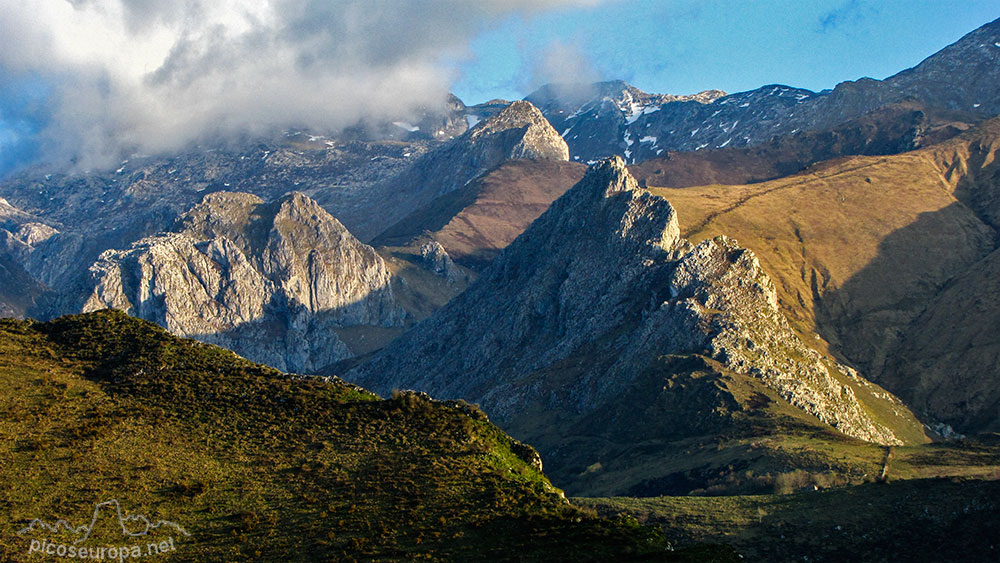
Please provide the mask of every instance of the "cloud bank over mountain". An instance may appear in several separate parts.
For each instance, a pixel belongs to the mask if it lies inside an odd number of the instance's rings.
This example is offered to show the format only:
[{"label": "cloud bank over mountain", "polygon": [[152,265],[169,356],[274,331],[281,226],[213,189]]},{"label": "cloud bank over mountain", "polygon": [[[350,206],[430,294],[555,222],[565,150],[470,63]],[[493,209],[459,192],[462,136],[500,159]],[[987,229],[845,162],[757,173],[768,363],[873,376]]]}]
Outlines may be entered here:
[{"label": "cloud bank over mountain", "polygon": [[[587,0],[442,1],[429,4],[367,0],[272,0],[264,3],[235,0],[40,0],[28,4],[12,0],[0,0],[0,82],[34,103],[0,106],[0,128],[8,131],[0,140],[9,157],[26,139],[14,137],[12,130],[36,132],[34,157],[54,163],[72,162],[79,169],[106,165],[131,152],[151,153],[174,149],[207,136],[267,132],[286,127],[307,125],[319,129],[336,129],[353,124],[359,116],[393,117],[402,111],[442,104],[453,76],[451,61],[469,56],[467,42],[485,27],[514,15],[523,17],[554,8],[595,3]],[[17,164],[0,161],[0,168]]]}]

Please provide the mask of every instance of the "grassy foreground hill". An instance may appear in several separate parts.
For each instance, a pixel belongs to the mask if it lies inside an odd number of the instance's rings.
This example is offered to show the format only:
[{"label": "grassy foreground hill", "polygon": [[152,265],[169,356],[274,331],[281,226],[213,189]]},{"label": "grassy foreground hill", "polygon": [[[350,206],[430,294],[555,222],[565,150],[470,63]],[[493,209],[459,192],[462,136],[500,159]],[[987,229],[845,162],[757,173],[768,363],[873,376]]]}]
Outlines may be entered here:
[{"label": "grassy foreground hill", "polygon": [[[6,516],[0,540],[0,561],[42,560],[38,553],[28,555],[34,540],[73,546],[147,546],[148,540],[169,541],[171,548],[160,560],[190,561],[511,560],[732,560],[729,548],[699,547],[687,552],[668,552],[663,535],[632,523],[599,519],[568,503],[540,471],[534,450],[507,437],[471,405],[438,402],[407,392],[386,400],[338,380],[293,376],[246,361],[225,350],[172,336],[157,326],[112,310],[42,322],[0,320],[0,483],[0,507]],[[60,518],[75,526],[89,522],[96,504],[115,499],[125,513],[174,523],[186,533],[160,526],[145,536],[128,537],[101,512],[86,540],[64,529],[48,532],[35,518],[52,525]],[[139,520],[122,521],[134,533]]]}]

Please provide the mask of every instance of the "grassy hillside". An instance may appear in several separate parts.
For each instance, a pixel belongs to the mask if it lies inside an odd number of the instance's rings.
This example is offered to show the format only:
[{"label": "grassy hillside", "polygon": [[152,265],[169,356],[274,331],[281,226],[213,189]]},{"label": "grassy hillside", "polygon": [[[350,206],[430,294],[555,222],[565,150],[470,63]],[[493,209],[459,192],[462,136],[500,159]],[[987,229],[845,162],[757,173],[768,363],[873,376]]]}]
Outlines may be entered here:
[{"label": "grassy hillside", "polygon": [[720,497],[598,498],[573,500],[606,516],[628,514],[642,522],[658,524],[682,546],[693,541],[723,541],[736,545],[748,560],[776,562],[907,561],[962,562],[996,561],[1000,554],[1000,501],[1000,481],[930,479],[886,484],[875,484],[825,491],[802,491],[794,494]]},{"label": "grassy hillside", "polygon": [[[33,531],[21,536],[16,533],[38,517],[50,523],[61,517],[76,526],[88,521],[97,503],[117,498],[125,512],[168,520],[182,526],[189,535],[170,534],[176,544],[165,561],[446,560],[674,560],[688,557],[731,558],[726,548],[699,548],[690,553],[665,553],[666,538],[648,529],[594,518],[567,503],[533,464],[533,449],[510,439],[470,405],[435,402],[411,393],[385,400],[341,381],[291,376],[249,362],[218,348],[175,338],[154,325],[111,310],[42,323],[0,320],[0,481],[0,505],[8,517],[0,541],[0,560],[26,560],[31,538],[72,543],[73,534]],[[120,545],[123,534],[102,517],[86,544]],[[165,542],[166,528],[149,535]],[[143,539],[126,538],[124,543],[145,545]]]},{"label": "grassy hillside", "polygon": [[678,209],[682,230],[694,242],[724,233],[753,250],[774,281],[787,317],[805,336],[816,329],[834,345],[841,344],[841,337],[858,339],[856,355],[860,360],[864,339],[871,342],[863,357],[872,365],[886,335],[879,334],[917,299],[929,299],[958,270],[964,269],[992,250],[992,231],[942,187],[939,171],[923,154],[911,153],[889,157],[853,157],[844,161],[825,163],[808,173],[778,180],[741,186],[716,185],[683,189],[650,189],[666,198]]}]

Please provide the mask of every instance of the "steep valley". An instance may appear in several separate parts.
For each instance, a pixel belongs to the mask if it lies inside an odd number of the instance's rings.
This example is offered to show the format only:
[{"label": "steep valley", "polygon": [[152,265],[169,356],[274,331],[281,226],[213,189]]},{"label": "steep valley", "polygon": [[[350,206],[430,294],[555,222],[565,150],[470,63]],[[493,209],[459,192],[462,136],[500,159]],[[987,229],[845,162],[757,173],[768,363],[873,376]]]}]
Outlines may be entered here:
[{"label": "steep valley", "polygon": [[[808,465],[823,470],[836,468],[840,479],[869,474],[880,453],[857,439],[886,444],[917,444],[928,441],[920,424],[901,402],[848,368],[822,357],[795,335],[778,309],[778,295],[756,257],[722,236],[695,245],[683,239],[672,205],[639,187],[619,159],[592,166],[584,180],[565,194],[500,256],[466,292],[382,350],[342,375],[384,392],[396,388],[417,388],[435,395],[477,401],[508,430],[539,447],[559,481],[576,494],[683,492],[710,486],[720,465],[724,475],[749,468],[772,474]],[[855,451],[859,465],[837,462],[841,451]],[[820,455],[808,463],[801,455],[808,451]]]}]

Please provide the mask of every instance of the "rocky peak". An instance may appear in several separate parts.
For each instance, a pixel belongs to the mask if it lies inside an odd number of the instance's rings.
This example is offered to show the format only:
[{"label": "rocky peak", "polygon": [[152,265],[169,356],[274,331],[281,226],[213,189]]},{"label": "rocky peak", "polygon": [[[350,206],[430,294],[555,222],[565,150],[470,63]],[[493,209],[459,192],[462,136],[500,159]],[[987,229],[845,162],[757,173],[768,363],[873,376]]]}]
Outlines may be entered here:
[{"label": "rocky peak", "polygon": [[537,108],[528,101],[515,101],[496,115],[482,122],[467,133],[467,141],[473,144],[485,143],[494,144],[499,142],[505,159],[560,160],[565,161],[569,159],[569,150],[565,142]]},{"label": "rocky peak", "polygon": [[364,240],[370,240],[400,220],[438,197],[463,187],[473,180],[495,169],[507,161],[518,159],[567,161],[569,152],[566,143],[552,127],[538,109],[528,102],[520,101],[512,103],[491,117],[482,121],[461,136],[425,154],[414,162],[406,172],[375,187],[372,192],[382,194],[378,212],[351,229]]},{"label": "rocky peak", "polygon": [[713,102],[717,99],[724,97],[728,94],[724,91],[716,89],[709,89],[690,95],[672,96],[674,99],[670,101],[694,101],[703,104],[708,104]]},{"label": "rocky peak", "polygon": [[518,100],[510,103],[497,114],[483,121],[474,128],[470,136],[474,138],[485,133],[493,133],[512,128],[517,128],[525,126],[548,124],[541,112],[528,101]]},{"label": "rocky peak", "polygon": [[303,193],[290,193],[269,204],[250,194],[220,192],[209,195],[180,218],[175,231],[144,238],[123,251],[107,250],[90,269],[94,289],[83,307],[84,312],[111,306],[158,323],[178,335],[193,337],[234,349],[249,358],[284,369],[313,370],[351,355],[335,331],[346,326],[400,326],[405,315],[393,298],[388,268],[373,248],[358,241],[339,222]]},{"label": "rocky peak", "polygon": [[251,222],[251,215],[265,202],[259,197],[248,193],[220,191],[206,195],[201,201],[177,219],[177,225],[174,230],[186,233],[200,240],[206,240],[218,237],[225,237],[232,241],[244,239],[243,232]]},{"label": "rocky peak", "polygon": [[[655,253],[675,250],[680,240],[680,232],[676,212],[668,202],[640,188],[633,176],[629,173],[622,158],[615,156],[592,165],[577,188],[581,206],[590,206],[602,209],[602,215],[613,223],[606,226],[618,241],[631,241],[632,245],[641,245],[655,249]],[[580,209],[575,213],[586,214],[586,210]],[[590,199],[603,200],[595,202]]]},{"label": "rocky peak", "polygon": [[603,196],[608,197],[620,192],[636,192],[640,191],[638,184],[628,171],[624,160],[617,156],[613,156],[595,165],[588,169],[588,174],[592,175],[591,182],[594,186],[606,185]]}]

